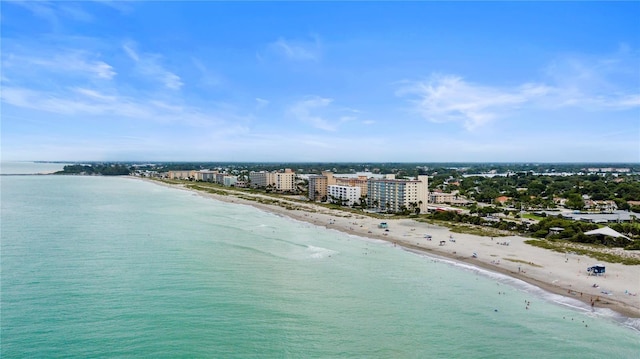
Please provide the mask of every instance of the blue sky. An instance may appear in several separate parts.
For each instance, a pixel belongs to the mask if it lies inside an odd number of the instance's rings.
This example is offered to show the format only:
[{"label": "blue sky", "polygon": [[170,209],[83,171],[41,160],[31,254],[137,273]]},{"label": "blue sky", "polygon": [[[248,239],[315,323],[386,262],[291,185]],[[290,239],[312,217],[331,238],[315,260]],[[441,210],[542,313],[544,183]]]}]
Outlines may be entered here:
[{"label": "blue sky", "polygon": [[239,2],[89,2],[1,1],[1,128],[3,160],[281,161],[514,162],[640,162],[640,2]]}]

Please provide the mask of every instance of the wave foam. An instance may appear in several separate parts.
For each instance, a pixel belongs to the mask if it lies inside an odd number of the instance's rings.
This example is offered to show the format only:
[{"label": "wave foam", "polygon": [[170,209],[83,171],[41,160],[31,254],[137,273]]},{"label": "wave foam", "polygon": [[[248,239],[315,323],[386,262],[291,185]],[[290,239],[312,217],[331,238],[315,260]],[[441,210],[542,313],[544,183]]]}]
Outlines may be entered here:
[{"label": "wave foam", "polygon": [[470,271],[525,292],[543,300],[550,302],[596,317],[607,318],[633,330],[640,332],[640,318],[629,318],[607,308],[597,308],[594,310],[588,304],[576,299],[561,295],[549,292],[544,289],[516,278],[501,273],[495,272],[466,263],[459,262],[451,259],[421,252],[410,250],[409,251],[423,257],[468,271]]},{"label": "wave foam", "polygon": [[319,259],[329,257],[331,256],[340,253],[337,251],[326,248],[313,246],[312,245],[308,245],[307,247],[307,251],[311,252],[310,257],[313,258]]}]

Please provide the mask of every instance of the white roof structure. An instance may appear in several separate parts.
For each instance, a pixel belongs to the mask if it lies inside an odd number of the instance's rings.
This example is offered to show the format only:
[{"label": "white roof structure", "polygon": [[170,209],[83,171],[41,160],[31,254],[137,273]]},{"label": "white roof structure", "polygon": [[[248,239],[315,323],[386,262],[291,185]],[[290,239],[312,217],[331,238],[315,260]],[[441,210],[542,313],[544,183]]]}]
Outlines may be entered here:
[{"label": "white roof structure", "polygon": [[630,240],[630,238],[616,231],[609,227],[602,227],[604,228],[600,228],[583,233],[586,235],[601,235],[608,236],[616,238],[620,237],[625,238]]}]

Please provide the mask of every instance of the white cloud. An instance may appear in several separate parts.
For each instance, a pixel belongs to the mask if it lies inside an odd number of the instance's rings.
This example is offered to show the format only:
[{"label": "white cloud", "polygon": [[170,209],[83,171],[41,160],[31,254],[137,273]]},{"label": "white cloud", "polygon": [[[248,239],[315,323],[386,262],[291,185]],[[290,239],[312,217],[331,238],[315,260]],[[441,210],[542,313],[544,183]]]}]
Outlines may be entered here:
[{"label": "white cloud", "polygon": [[265,99],[259,98],[255,98],[256,103],[256,107],[259,109],[261,109],[269,105],[270,103],[271,102]]},{"label": "white cloud", "polygon": [[208,87],[214,87],[218,86],[222,83],[222,79],[218,75],[214,73],[208,68],[198,59],[192,57],[192,61],[194,65],[200,72],[199,83]]},{"label": "white cloud", "polygon": [[122,14],[126,15],[132,13],[134,10],[133,6],[132,6],[128,3],[124,1],[118,0],[93,0],[94,3],[97,3],[113,9],[117,11]]},{"label": "white cloud", "polygon": [[51,25],[55,28],[59,28],[60,21],[58,16],[54,7],[54,3],[43,1],[12,1],[11,4],[15,4],[21,6],[25,8],[29,11],[35,16],[43,19],[47,21]]},{"label": "white cloud", "polygon": [[289,108],[289,113],[290,113],[299,120],[309,124],[316,128],[328,131],[336,131],[337,127],[336,125],[331,123],[319,113],[323,112],[333,101],[332,99],[315,96],[298,102]]},{"label": "white cloud", "polygon": [[5,72],[12,73],[17,71],[21,74],[33,74],[34,71],[41,70],[57,75],[64,74],[87,74],[92,77],[102,79],[110,80],[117,74],[113,67],[107,63],[96,58],[98,56],[82,50],[68,50],[44,57],[42,54],[28,55],[16,55],[12,53],[7,54],[3,59],[3,67]]},{"label": "white cloud", "polygon": [[640,106],[640,90],[638,86],[640,53],[632,50],[623,43],[615,53],[600,56],[573,54],[560,56],[543,69],[543,73],[555,89],[552,97],[547,98],[543,104],[552,107],[560,107],[577,106],[592,111],[625,110]]},{"label": "white cloud", "polygon": [[[57,30],[62,22],[61,20],[69,19],[74,21],[85,22],[93,22],[95,19],[94,15],[84,10],[81,2],[62,1],[28,0],[11,0],[6,3],[18,5],[28,10],[35,16],[45,20]],[[90,2],[104,5],[125,14],[132,12],[132,8],[123,1],[97,0],[93,0]]]},{"label": "white cloud", "polygon": [[123,43],[123,49],[128,56],[136,63],[137,70],[144,76],[153,80],[163,83],[165,87],[174,90],[179,90],[184,84],[179,76],[165,69],[160,63],[161,58],[159,55],[147,53],[140,53],[135,50],[135,44],[131,42]]},{"label": "white cloud", "polygon": [[[313,41],[305,41],[287,40],[283,38],[280,38],[274,42],[270,43],[267,47],[268,51],[293,61],[316,61],[320,59],[321,55],[321,46],[318,38],[314,37]],[[260,59],[262,57],[258,55]]]},{"label": "white cloud", "polygon": [[287,112],[299,121],[309,124],[314,127],[322,130],[334,132],[342,125],[354,122],[360,119],[358,117],[360,111],[346,107],[338,107],[333,104],[334,100],[330,98],[325,98],[318,96],[310,96],[295,103],[288,108]]},{"label": "white cloud", "polygon": [[0,98],[3,103],[14,106],[38,111],[71,116],[83,116],[90,115],[99,117],[112,116],[124,117],[138,120],[168,123],[177,122],[196,127],[208,127],[222,125],[226,123],[234,124],[244,119],[234,113],[212,110],[202,110],[198,108],[185,106],[155,99],[144,100],[115,94],[105,94],[97,90],[77,87],[69,89],[69,91],[53,93],[22,88],[4,86]]},{"label": "white cloud", "polygon": [[77,21],[86,22],[93,22],[95,18],[91,14],[85,11],[81,7],[75,6],[71,3],[64,3],[64,5],[61,4],[59,7],[59,11],[67,17]]},{"label": "white cloud", "polygon": [[433,75],[428,81],[408,82],[395,93],[400,96],[410,96],[415,110],[427,120],[437,123],[452,122],[462,122],[467,130],[472,130],[486,124],[518,106],[536,97],[543,96],[551,90],[542,85],[528,84],[512,89],[502,89],[479,85],[467,82],[458,76],[446,75]]},{"label": "white cloud", "polygon": [[133,50],[132,46],[128,45],[129,44],[124,44],[123,47],[123,49],[128,56],[133,60],[136,62],[139,62],[140,60],[140,59],[137,53]]},{"label": "white cloud", "polygon": [[116,96],[106,95],[99,92],[91,89],[81,88],[74,88],[73,90],[77,93],[78,93],[87,97],[90,98],[102,101],[116,101],[117,97]]},{"label": "white cloud", "polygon": [[465,81],[461,76],[434,74],[426,81],[404,81],[395,94],[407,98],[412,105],[412,109],[427,120],[435,123],[456,122],[462,123],[467,130],[471,131],[498,119],[533,110],[540,111],[553,111],[561,108],[585,111],[622,111],[640,107],[637,79],[640,75],[637,64],[640,56],[624,47],[614,55],[595,58],[568,56],[560,58],[545,68],[545,82],[525,83],[516,86],[504,87],[484,85]]}]

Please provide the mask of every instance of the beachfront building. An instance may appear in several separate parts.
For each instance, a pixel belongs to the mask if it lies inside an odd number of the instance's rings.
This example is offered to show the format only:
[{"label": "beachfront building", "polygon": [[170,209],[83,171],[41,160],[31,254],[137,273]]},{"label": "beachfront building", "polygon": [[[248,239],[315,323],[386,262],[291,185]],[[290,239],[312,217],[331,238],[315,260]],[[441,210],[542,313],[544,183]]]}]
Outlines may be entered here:
[{"label": "beachfront building", "polygon": [[369,207],[380,211],[395,212],[399,212],[406,209],[411,210],[415,208],[419,208],[421,212],[427,212],[428,196],[428,176],[424,175],[415,180],[381,179],[371,179],[368,181],[367,196],[367,203]]},{"label": "beachfront building", "polygon": [[188,171],[168,171],[166,176],[170,179],[184,180],[187,179],[194,179],[196,174],[196,171],[190,170],[186,170]]},{"label": "beachfront building", "polygon": [[436,204],[452,203],[456,198],[456,194],[451,193],[437,192],[431,192],[429,198],[430,196],[430,202]]},{"label": "beachfront building", "polygon": [[236,176],[227,175],[223,177],[223,185],[227,187],[234,186],[237,182],[237,176]]},{"label": "beachfront building", "polygon": [[349,206],[353,206],[354,204],[359,203],[361,196],[361,188],[356,186],[329,185],[327,188],[327,197],[330,202]]},{"label": "beachfront building", "polygon": [[269,172],[265,171],[255,172],[250,172],[249,177],[252,187],[257,188],[264,188],[271,185],[275,190],[282,191],[291,191],[295,189],[295,173],[290,169],[285,169],[284,172]]},{"label": "beachfront building", "polygon": [[256,172],[253,171],[249,173],[249,177],[250,181],[252,187],[257,188],[261,188],[271,184],[271,173],[270,173],[266,171],[262,171]]},{"label": "beachfront building", "polygon": [[218,184],[223,184],[224,182],[224,177],[229,175],[226,173],[216,173],[215,176],[214,182]]},{"label": "beachfront building", "polygon": [[279,191],[291,191],[295,189],[295,174],[292,170],[287,168],[283,172],[279,172],[275,173],[275,189]]},{"label": "beachfront building", "polygon": [[334,184],[341,186],[355,187],[359,187],[361,195],[366,194],[367,192],[367,187],[368,177],[364,175],[360,175],[356,178],[350,177],[343,177],[335,176],[336,183]]},{"label": "beachfront building", "polygon": [[326,201],[328,192],[328,185],[336,185],[336,178],[334,177],[332,172],[327,172],[323,171],[321,175],[310,175],[308,181],[308,196],[309,200],[314,201]]},{"label": "beachfront building", "polygon": [[446,204],[462,206],[468,205],[472,202],[468,200],[459,196],[459,191],[456,190],[450,193],[438,192],[431,192],[429,195],[429,202],[433,204]]},{"label": "beachfront building", "polygon": [[195,172],[195,180],[198,181],[215,182],[215,175],[219,172],[217,171],[209,171],[201,170],[203,171],[199,171]]}]

